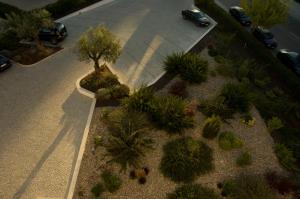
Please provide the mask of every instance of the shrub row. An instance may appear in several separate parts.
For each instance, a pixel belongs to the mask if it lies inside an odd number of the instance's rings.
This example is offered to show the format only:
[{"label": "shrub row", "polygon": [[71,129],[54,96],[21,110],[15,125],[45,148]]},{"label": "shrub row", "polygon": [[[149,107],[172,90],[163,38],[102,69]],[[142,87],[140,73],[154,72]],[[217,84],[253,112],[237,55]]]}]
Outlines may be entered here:
[{"label": "shrub row", "polygon": [[[249,48],[260,60],[266,60],[267,70],[272,74],[276,74],[276,77],[280,78],[281,82],[283,82],[286,86],[295,90],[300,90],[300,82],[296,75],[279,62],[272,54],[268,49],[267,49],[259,42],[243,27],[235,20],[224,10],[212,1],[195,0],[195,4],[199,7],[204,10],[212,17],[219,22],[219,24],[223,26],[229,32],[236,33],[236,36],[246,43]],[[294,92],[295,96],[300,97],[300,92]]]}]

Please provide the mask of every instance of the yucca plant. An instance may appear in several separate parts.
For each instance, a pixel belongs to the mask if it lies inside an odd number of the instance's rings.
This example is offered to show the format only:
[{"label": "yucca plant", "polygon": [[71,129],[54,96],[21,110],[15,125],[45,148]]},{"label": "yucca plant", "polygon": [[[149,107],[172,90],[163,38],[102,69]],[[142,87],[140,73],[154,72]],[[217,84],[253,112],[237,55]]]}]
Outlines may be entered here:
[{"label": "yucca plant", "polygon": [[122,110],[116,112],[109,116],[108,122],[111,133],[108,139],[103,145],[105,146],[107,153],[111,158],[108,162],[115,162],[121,165],[121,169],[125,170],[129,167],[139,167],[141,162],[141,158],[144,156],[146,151],[153,148],[153,140],[148,137],[147,134],[148,130],[147,125],[147,118],[142,114],[132,111]]},{"label": "yucca plant", "polygon": [[184,54],[183,52],[179,53],[174,53],[166,57],[166,58],[164,62],[164,67],[165,71],[166,71],[173,74],[180,74],[181,78],[188,81],[192,83],[200,83],[206,80],[208,72],[208,63],[207,61],[202,59],[199,55],[191,53]]},{"label": "yucca plant", "polygon": [[150,114],[151,118],[159,128],[163,129],[170,133],[181,133],[184,129],[189,128],[193,126],[194,122],[193,118],[186,115],[185,112],[186,106],[186,102],[179,97],[175,96],[159,96],[161,97],[156,97],[151,101],[150,110]]},{"label": "yucca plant", "polygon": [[211,139],[215,138],[218,134],[220,130],[221,126],[221,119],[217,116],[213,115],[212,117],[206,119],[203,129],[203,137],[208,138],[206,139]]}]

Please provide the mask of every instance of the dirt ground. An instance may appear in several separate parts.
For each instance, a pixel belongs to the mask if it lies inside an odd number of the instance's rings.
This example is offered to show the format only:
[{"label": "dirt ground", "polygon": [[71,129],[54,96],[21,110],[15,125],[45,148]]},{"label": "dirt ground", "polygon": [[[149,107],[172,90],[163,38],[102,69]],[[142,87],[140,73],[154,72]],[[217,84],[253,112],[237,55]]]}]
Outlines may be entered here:
[{"label": "dirt ground", "polygon": [[[205,116],[199,112],[196,113],[195,118],[196,123],[195,128],[186,131],[183,136],[191,136],[206,143],[213,149],[215,170],[199,177],[195,182],[217,189],[217,183],[243,172],[252,173],[263,173],[269,170],[280,172],[284,172],[280,166],[274,153],[272,147],[274,143],[269,133],[263,120],[256,109],[252,106],[251,113],[256,120],[256,124],[252,127],[247,126],[240,122],[239,115],[235,115],[234,119],[230,120],[230,124],[222,124],[221,131],[229,130],[233,132],[243,140],[244,146],[240,149],[229,151],[225,151],[219,148],[217,139],[211,140],[207,140],[201,136]],[[170,136],[162,131],[154,130],[150,133],[155,143],[155,150],[148,152],[144,160],[144,166],[151,168],[145,185],[141,185],[135,180],[129,179],[129,170],[125,173],[119,173],[123,183],[120,189],[113,194],[105,192],[104,198],[119,199],[161,199],[166,198],[166,194],[175,190],[177,184],[166,178],[160,173],[159,168],[160,161],[162,157],[162,147],[169,141],[177,138],[180,136]],[[106,126],[101,120],[101,115],[105,108],[97,107],[94,114],[83,160],[77,182],[74,199],[93,198],[90,189],[97,183],[101,181],[100,175],[102,170],[107,168],[112,170],[117,174],[119,170],[118,165],[113,164],[109,165],[105,164],[109,157],[104,157],[105,149],[100,147],[94,150],[94,137],[97,135],[105,136],[107,132]],[[197,85],[188,86],[189,100],[207,99],[216,95],[225,83],[232,80],[219,76],[210,76],[207,82]],[[253,161],[250,166],[241,168],[236,165],[235,161],[239,154],[245,151],[249,152],[252,156]],[[214,60],[209,57],[205,49],[200,55],[209,61],[210,69],[215,65]],[[178,76],[167,84],[158,94],[162,94],[167,93],[170,85],[178,79]]]}]

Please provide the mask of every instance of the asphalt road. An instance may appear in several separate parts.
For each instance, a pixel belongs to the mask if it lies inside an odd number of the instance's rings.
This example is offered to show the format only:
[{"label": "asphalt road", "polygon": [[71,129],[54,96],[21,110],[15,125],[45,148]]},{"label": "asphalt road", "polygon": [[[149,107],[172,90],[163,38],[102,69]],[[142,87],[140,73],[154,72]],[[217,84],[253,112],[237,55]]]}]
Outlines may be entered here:
[{"label": "asphalt road", "polygon": [[13,5],[21,9],[26,10],[31,10],[35,8],[39,8],[44,6],[50,3],[57,1],[58,0],[1,0],[1,2],[2,2]]},{"label": "asphalt road", "polygon": [[[289,13],[288,20],[285,24],[282,24],[274,26],[271,30],[275,36],[276,40],[277,40],[279,45],[278,49],[283,48],[289,49],[300,53],[300,3],[298,3],[293,0],[292,1],[292,2]],[[229,8],[230,6],[239,5],[240,1],[241,0],[215,0],[217,1],[223,5],[224,7]]]},{"label": "asphalt road", "polygon": [[166,55],[172,52],[185,51],[197,41],[209,29],[198,27],[188,21],[183,20],[180,14],[181,9],[191,7],[193,0],[115,0],[101,7],[94,7],[71,17],[64,18],[60,20],[66,25],[70,35],[63,44],[64,49],[56,54],[31,67],[14,66],[0,75],[0,199],[24,199],[65,198],[67,193],[90,108],[92,100],[78,93],[75,87],[76,80],[92,69],[92,65],[78,61],[72,50],[74,44],[83,32],[92,26],[104,24],[120,38],[123,49],[122,54],[117,63],[111,66],[112,70],[119,76],[122,81],[134,88],[150,82],[157,78],[162,72],[162,61]]}]

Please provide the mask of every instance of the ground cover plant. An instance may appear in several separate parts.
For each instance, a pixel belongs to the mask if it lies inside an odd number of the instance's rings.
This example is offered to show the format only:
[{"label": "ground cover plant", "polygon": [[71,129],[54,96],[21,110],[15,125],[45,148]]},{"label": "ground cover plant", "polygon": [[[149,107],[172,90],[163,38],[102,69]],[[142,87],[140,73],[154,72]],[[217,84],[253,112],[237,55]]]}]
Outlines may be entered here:
[{"label": "ground cover plant", "polygon": [[165,145],[163,149],[164,155],[161,161],[160,168],[164,176],[165,176],[176,182],[190,182],[194,180],[198,176],[206,173],[210,171],[214,168],[213,164],[212,151],[207,145],[200,141],[194,139],[190,137],[186,137],[184,138],[180,138],[170,142]]},{"label": "ground cover plant", "polygon": [[216,193],[213,189],[205,187],[199,184],[187,184],[179,187],[172,193],[168,194],[167,198],[170,199],[212,199],[219,199],[221,198],[219,194]]},{"label": "ground cover plant", "polygon": [[255,175],[251,175],[247,174],[249,175],[243,175],[239,176],[235,179],[229,181],[225,183],[223,190],[223,194],[230,196],[230,198],[237,199],[278,199],[277,195],[275,194],[274,190],[271,189],[267,183],[267,182],[263,176]]},{"label": "ground cover plant", "polygon": [[122,184],[122,182],[120,178],[116,175],[111,172],[111,171],[106,170],[102,172],[101,177],[103,181],[104,185],[106,189],[107,190],[112,193],[118,190]]},{"label": "ground cover plant", "polygon": [[250,153],[248,152],[244,152],[240,154],[236,160],[236,164],[241,167],[244,167],[250,165],[252,162],[252,157]]},{"label": "ground cover plant", "polygon": [[203,131],[203,137],[208,138],[206,139],[211,139],[216,138],[220,130],[221,126],[221,121],[219,117],[214,115],[211,117],[206,119],[204,124]]},{"label": "ground cover plant", "polygon": [[238,148],[241,148],[243,145],[243,143],[241,139],[234,135],[234,133],[228,131],[220,134],[218,139],[220,148],[224,149],[225,150],[230,150]]}]

